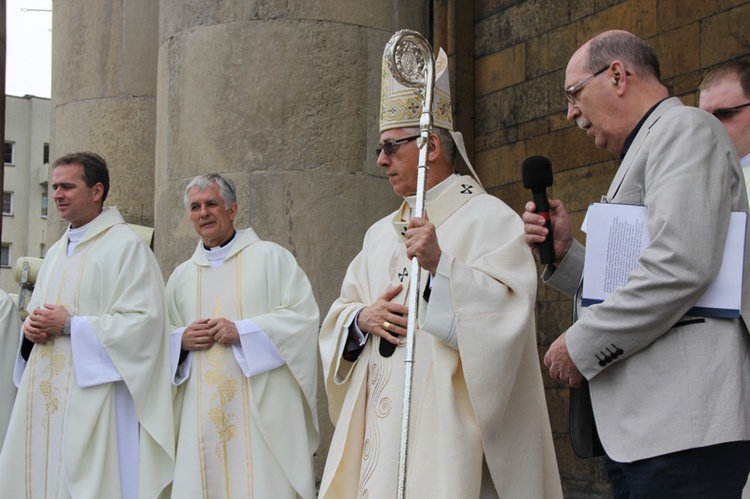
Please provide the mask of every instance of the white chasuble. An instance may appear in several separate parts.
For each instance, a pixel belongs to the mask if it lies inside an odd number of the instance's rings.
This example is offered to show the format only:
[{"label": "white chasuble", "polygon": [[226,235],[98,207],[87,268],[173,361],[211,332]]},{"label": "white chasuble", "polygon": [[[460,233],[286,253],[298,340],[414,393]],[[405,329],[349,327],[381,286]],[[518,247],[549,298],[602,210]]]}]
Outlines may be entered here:
[{"label": "white chasuble", "polygon": [[[403,344],[396,348],[392,356],[384,357],[379,354],[380,337],[373,337],[373,346],[369,351],[366,396],[364,450],[362,455],[361,473],[358,496],[366,498],[397,497],[398,469],[403,407],[403,393],[405,370],[405,349]],[[405,233],[409,223],[411,210],[408,199],[392,219],[392,226],[399,244],[392,246],[392,253],[388,261],[387,277],[391,286],[402,284],[402,291],[390,301],[408,305],[411,276],[411,261],[407,255],[405,245]],[[421,408],[432,365],[432,356],[430,352],[434,338],[427,334],[415,334],[415,357],[420,360],[414,363],[412,381],[411,408],[409,434],[415,438],[420,434]],[[444,202],[440,205],[428,204],[426,211],[431,221],[438,227],[448,216],[479,192],[475,191],[459,195],[461,189],[443,193],[450,183],[433,188],[430,201],[442,193]],[[424,290],[427,285],[428,273],[422,269],[420,278],[419,323],[423,323],[427,307],[424,297]]]},{"label": "white chasuble", "polygon": [[[175,407],[180,422],[172,498],[237,498],[312,499],[316,496],[312,458],[318,439],[315,402],[315,373],[318,312],[309,282],[291,254],[279,246],[259,239],[251,229],[237,231],[237,238],[221,266],[212,269],[200,244],[192,258],[176,268],[166,285],[172,335],[180,335],[173,345],[173,354],[179,354],[182,330],[197,319],[222,317],[234,321],[240,333],[240,344],[231,347],[215,344],[207,351],[191,351],[182,364],[173,366],[174,373],[180,374],[189,365],[189,376],[178,386]],[[268,364],[268,355],[258,351],[258,335],[271,343],[283,364]]]},{"label": "white chasuble", "polygon": [[0,289],[0,450],[3,444],[17,390],[13,380],[14,363],[20,340],[21,330],[20,317],[17,308],[8,294]]},{"label": "white chasuble", "polygon": [[[25,400],[18,400],[27,407],[25,428],[26,452],[25,480],[28,497],[68,497],[63,457],[68,420],[88,417],[76,407],[71,408],[75,379],[70,336],[55,336],[45,343],[35,345],[29,358],[19,392],[26,395]],[[49,268],[49,282],[56,285],[43,288],[44,293],[39,302],[63,305],[73,317],[80,315],[81,275],[90,251],[96,248],[98,240],[69,256],[59,252]],[[102,425],[101,438],[94,447],[92,456],[98,464],[109,462],[118,463],[117,424],[113,416],[92,423]],[[121,490],[119,476],[102,477],[104,488],[119,498]],[[106,412],[114,416],[114,392],[103,401],[111,410]],[[101,387],[89,387],[94,390],[101,390]]]},{"label": "white chasuble", "polygon": [[[406,350],[403,344],[396,348],[390,357],[384,357],[379,354],[380,337],[373,337],[374,342],[368,356],[368,367],[367,400],[365,416],[365,433],[360,474],[359,497],[369,498],[396,497],[400,441],[402,421],[405,365],[404,359]],[[401,292],[390,301],[408,305],[411,264],[403,245],[395,247],[389,262],[388,273],[391,285],[403,285]],[[412,386],[412,400],[421,400],[423,396],[425,378],[430,361],[415,363]],[[419,352],[429,347],[429,339],[424,335],[415,335],[415,351]],[[409,221],[395,221],[394,227],[402,238]],[[413,406],[410,422],[413,428],[419,426],[419,418],[414,416]],[[420,286],[424,289],[427,279],[427,273],[423,271],[420,280]],[[420,297],[420,310],[424,311],[426,304]],[[405,203],[401,211],[408,211],[408,207]],[[408,220],[408,215],[404,215],[403,219]]]},{"label": "white chasuble", "polygon": [[[429,304],[425,304],[422,284],[415,352],[407,459],[406,498],[483,498],[487,487],[494,489],[489,495],[504,498],[562,498],[560,483],[543,389],[534,324],[536,274],[533,257],[524,242],[523,224],[517,214],[500,200],[489,195],[470,177],[453,176],[427,192],[426,213],[435,226],[442,253]],[[341,296],[333,303],[321,327],[320,349],[331,418],[336,425],[320,487],[320,499],[365,497],[373,499],[396,497],[405,348],[397,348],[389,359],[378,354],[379,339],[370,335],[358,359],[351,363],[342,357],[348,341],[349,329],[359,310],[373,303],[410,268],[405,257],[403,231],[409,214],[402,204],[402,209],[372,225],[365,236],[361,251],[349,266],[341,288]],[[440,332],[430,326],[438,296],[447,296],[451,309]],[[447,280],[448,290],[438,288],[438,278]],[[405,291],[393,301],[406,302]],[[455,337],[451,338],[451,321],[455,321]]]},{"label": "white chasuble", "polygon": [[[12,498],[119,498],[124,494],[141,499],[154,499],[165,489],[172,479],[174,458],[174,434],[166,332],[162,280],[153,252],[125,224],[116,208],[110,206],[95,218],[70,256],[66,255],[68,239],[67,234],[51,247],[42,266],[28,309],[48,303],[63,305],[73,316],[71,336],[58,336],[43,344],[33,345],[27,364],[17,361],[19,388],[0,460],[0,496]],[[133,431],[121,447],[118,443],[123,424],[119,394],[126,396],[136,415],[131,421]],[[81,323],[93,333],[97,348],[86,348]],[[95,377],[110,367],[110,381]],[[121,473],[130,473],[129,478],[121,478]]]},{"label": "white chasuble", "polygon": [[[192,375],[196,389],[195,406],[197,417],[197,438],[204,497],[248,498],[253,497],[253,485],[252,440],[249,380],[242,372],[235,358],[231,347],[216,343],[209,350],[193,352],[194,371]],[[232,258],[219,268],[198,268],[198,288],[196,292],[200,314],[195,320],[206,317],[216,318],[223,317],[235,321],[242,317],[242,296],[239,281],[242,275],[242,271],[239,259]]]}]

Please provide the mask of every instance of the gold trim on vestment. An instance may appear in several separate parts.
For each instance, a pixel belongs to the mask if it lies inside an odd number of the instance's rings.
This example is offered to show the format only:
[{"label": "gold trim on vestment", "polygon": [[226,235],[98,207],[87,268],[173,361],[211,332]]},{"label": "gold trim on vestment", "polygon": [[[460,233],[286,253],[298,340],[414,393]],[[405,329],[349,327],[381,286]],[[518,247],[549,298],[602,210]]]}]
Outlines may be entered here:
[{"label": "gold trim on vestment", "polygon": [[[30,389],[27,396],[26,445],[26,489],[30,497],[34,496],[33,487],[41,485],[44,497],[56,496],[64,479],[64,437],[67,425],[67,412],[73,375],[72,351],[69,337],[52,336],[45,344],[34,344],[27,367]],[[49,268],[49,273],[46,277],[45,289],[49,291],[53,290],[54,298],[48,294],[44,296],[42,303],[51,303],[64,306],[73,317],[78,313],[83,270],[86,266],[86,259],[90,251],[100,239],[96,238],[82,245],[79,250],[68,256],[66,251],[59,252]],[[32,475],[41,471],[33,466],[35,453],[34,436],[40,434],[35,429],[35,395],[40,395],[44,405],[44,410],[39,423],[44,430],[44,468],[41,483]],[[77,270],[74,283],[68,283],[69,261],[73,264]],[[57,286],[49,286],[56,278]],[[56,453],[56,457],[53,461],[52,453]],[[58,379],[61,374],[65,379]],[[60,427],[53,430],[53,425]],[[51,478],[55,484],[49,483]],[[50,477],[50,471],[55,475]]]},{"label": "gold trim on vestment", "polygon": [[[222,482],[224,497],[228,499],[232,496],[253,497],[252,434],[250,417],[251,411],[250,383],[235,360],[232,346],[215,343],[207,351],[195,351],[196,403],[198,429],[197,434],[199,448],[201,473],[204,497],[213,497],[212,490]],[[209,268],[198,267],[197,309],[200,318],[210,314],[211,318],[224,318],[236,321],[242,312],[241,272],[241,259],[231,259],[225,267]],[[210,461],[209,451],[220,460],[223,477],[216,476],[215,463]],[[205,295],[216,287],[219,280],[222,286],[212,298]],[[222,279],[229,270],[234,278],[230,280]],[[203,273],[213,272],[212,279]],[[233,283],[235,288],[227,287],[227,283]],[[237,438],[243,439],[241,444],[237,443]]]}]

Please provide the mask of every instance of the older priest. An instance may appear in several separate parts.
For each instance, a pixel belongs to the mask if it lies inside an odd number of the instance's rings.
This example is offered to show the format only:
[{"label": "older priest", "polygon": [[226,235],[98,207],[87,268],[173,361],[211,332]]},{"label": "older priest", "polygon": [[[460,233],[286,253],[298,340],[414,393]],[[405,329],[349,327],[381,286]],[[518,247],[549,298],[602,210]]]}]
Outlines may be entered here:
[{"label": "older priest", "polygon": [[16,380],[20,384],[0,462],[0,485],[3,497],[14,498],[80,497],[93,498],[155,498],[171,482],[174,458],[174,438],[162,277],[155,259],[147,245],[127,227],[116,208],[102,208],[109,189],[109,175],[105,161],[94,153],[77,153],[64,156],[53,163],[52,184],[54,199],[62,219],[71,224],[60,240],[51,247],[43,263],[28,309],[30,315],[24,323],[22,354],[16,364]]},{"label": "older priest", "polygon": [[233,182],[216,174],[195,177],[185,189],[185,203],[191,222],[201,239],[191,259],[176,268],[167,285],[167,300],[172,333],[172,364],[178,389],[176,408],[180,420],[173,498],[209,498],[246,497],[285,499],[315,497],[312,457],[319,440],[316,403],[318,309],[308,280],[291,253],[276,244],[260,240],[251,228],[235,232],[236,196]]},{"label": "older priest", "polygon": [[361,252],[348,267],[339,299],[334,302],[321,328],[320,346],[331,417],[336,427],[322,480],[321,498],[396,498],[404,373],[404,348],[387,351],[406,333],[409,258],[415,255],[425,272],[415,350],[406,496],[418,498],[560,498],[561,491],[538,358],[534,323],[535,269],[532,255],[523,240],[523,225],[518,215],[500,200],[487,194],[475,178],[452,173],[456,147],[465,156],[460,135],[453,132],[446,55],[441,51],[436,63],[435,130],[429,141],[429,171],[425,218],[409,219],[415,199],[419,150],[416,142],[422,98],[395,82],[384,60],[381,102],[379,163],[403,203],[397,211],[375,223],[366,234]]}]

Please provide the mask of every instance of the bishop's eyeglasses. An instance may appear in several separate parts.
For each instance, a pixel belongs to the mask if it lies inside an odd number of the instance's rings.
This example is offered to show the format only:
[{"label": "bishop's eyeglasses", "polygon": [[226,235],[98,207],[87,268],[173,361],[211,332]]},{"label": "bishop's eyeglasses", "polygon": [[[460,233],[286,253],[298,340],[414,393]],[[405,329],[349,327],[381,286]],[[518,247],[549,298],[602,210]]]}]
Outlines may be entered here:
[{"label": "bishop's eyeglasses", "polygon": [[421,135],[416,135],[392,141],[386,142],[379,147],[375,149],[376,157],[380,156],[381,152],[384,152],[386,156],[390,156],[396,153],[400,145],[401,145],[421,137]]}]

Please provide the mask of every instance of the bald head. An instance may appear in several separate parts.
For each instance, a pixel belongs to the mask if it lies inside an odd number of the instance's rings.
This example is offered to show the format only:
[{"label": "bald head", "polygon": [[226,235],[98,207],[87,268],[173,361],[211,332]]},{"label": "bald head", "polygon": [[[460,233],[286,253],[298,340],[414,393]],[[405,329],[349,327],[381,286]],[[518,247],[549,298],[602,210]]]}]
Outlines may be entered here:
[{"label": "bald head", "polygon": [[623,151],[625,142],[630,133],[653,105],[668,96],[668,90],[660,83],[660,68],[658,58],[653,50],[647,43],[630,33],[618,29],[599,34],[580,47],[572,56],[566,69],[565,88],[569,103],[567,117],[593,138],[596,146],[618,154]]},{"label": "bald head", "polygon": [[593,71],[600,67],[608,64],[615,60],[622,60],[631,73],[637,73],[641,79],[659,82],[661,77],[660,66],[658,58],[652,47],[644,41],[629,32],[620,30],[612,30],[597,35],[588,42],[588,68]]}]

